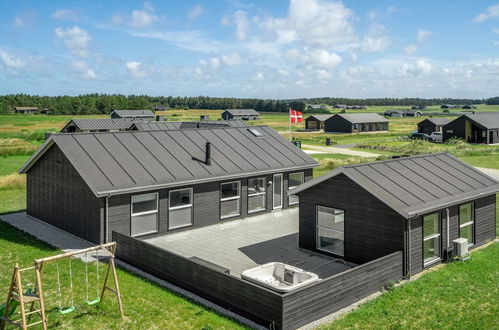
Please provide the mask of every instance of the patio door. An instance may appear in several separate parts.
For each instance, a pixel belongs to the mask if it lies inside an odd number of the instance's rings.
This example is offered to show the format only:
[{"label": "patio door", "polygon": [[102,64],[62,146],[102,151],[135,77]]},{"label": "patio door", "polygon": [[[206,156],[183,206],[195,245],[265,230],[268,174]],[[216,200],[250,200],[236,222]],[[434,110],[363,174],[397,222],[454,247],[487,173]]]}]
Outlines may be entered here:
[{"label": "patio door", "polygon": [[283,174],[281,173],[279,174],[274,174],[273,177],[273,209],[278,209],[282,208],[283,198]]}]

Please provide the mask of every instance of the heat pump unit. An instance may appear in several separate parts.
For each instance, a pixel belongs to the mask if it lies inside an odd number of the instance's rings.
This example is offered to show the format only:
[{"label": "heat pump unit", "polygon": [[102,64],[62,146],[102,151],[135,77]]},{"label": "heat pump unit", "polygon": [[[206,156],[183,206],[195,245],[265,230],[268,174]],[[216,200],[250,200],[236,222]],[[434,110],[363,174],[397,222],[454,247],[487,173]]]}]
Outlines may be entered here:
[{"label": "heat pump unit", "polygon": [[453,250],[455,255],[461,258],[464,258],[468,253],[468,240],[465,238],[459,238],[454,240],[453,241]]}]

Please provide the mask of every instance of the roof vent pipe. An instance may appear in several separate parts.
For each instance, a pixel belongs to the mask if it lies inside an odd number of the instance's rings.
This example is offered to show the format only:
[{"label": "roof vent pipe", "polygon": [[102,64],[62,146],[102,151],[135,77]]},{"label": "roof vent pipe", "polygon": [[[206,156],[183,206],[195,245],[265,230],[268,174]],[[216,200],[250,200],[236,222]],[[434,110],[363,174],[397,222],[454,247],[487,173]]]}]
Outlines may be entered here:
[{"label": "roof vent pipe", "polygon": [[210,142],[206,142],[206,145],[205,164],[209,166],[210,164],[211,166],[211,144]]}]

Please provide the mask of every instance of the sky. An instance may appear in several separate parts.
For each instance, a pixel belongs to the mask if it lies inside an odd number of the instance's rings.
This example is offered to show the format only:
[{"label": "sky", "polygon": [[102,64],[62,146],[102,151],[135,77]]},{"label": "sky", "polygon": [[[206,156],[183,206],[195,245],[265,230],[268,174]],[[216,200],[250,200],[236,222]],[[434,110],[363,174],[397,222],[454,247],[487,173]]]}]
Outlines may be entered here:
[{"label": "sky", "polygon": [[312,0],[266,1],[262,0],[176,1],[116,1],[64,0],[38,1],[20,0],[14,1],[0,0],[0,94],[23,93],[42,95],[74,95],[90,93],[107,93],[190,96],[280,98],[325,97],[375,98],[380,97],[436,97],[485,98],[499,95],[499,2],[475,0],[418,0],[410,1],[360,0],[354,1]]}]

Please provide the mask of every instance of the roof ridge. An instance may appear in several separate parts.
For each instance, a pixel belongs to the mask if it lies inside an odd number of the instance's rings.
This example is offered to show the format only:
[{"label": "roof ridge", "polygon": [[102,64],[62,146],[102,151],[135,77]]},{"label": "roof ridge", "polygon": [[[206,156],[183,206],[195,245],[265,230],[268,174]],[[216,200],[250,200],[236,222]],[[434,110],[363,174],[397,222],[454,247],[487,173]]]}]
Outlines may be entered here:
[{"label": "roof ridge", "polygon": [[430,156],[443,155],[452,155],[448,152],[443,151],[445,152],[432,153],[428,154],[416,155],[407,157],[393,158],[381,160],[378,160],[373,162],[354,164],[344,165],[340,167],[346,168],[350,168],[364,166],[372,164],[383,163],[392,162],[396,162],[402,160],[414,159],[418,158],[422,158]]}]

